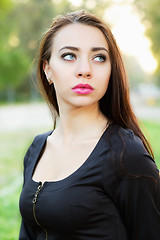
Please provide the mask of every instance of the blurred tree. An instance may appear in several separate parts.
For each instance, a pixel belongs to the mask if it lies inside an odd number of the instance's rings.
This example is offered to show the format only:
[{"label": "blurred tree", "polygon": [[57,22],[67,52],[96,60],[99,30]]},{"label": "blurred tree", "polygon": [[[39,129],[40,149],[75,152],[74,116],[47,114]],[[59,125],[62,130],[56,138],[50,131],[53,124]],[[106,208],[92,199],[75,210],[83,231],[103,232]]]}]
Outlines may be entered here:
[{"label": "blurred tree", "polygon": [[0,93],[4,97],[4,91],[7,95],[7,99],[10,101],[14,100],[15,94],[15,89],[16,91],[20,90],[16,96],[24,92],[26,97],[26,91],[30,91],[31,95],[33,96],[33,88],[28,79],[31,79],[30,72],[32,63],[36,55],[36,51],[42,34],[50,24],[51,19],[61,11],[67,8],[67,4],[70,4],[65,0],[58,4],[52,0],[39,0],[38,2],[35,0],[18,1],[8,0],[1,0],[0,5],[0,33],[1,37],[0,42],[0,51],[1,55],[0,62]]},{"label": "blurred tree", "polygon": [[[10,21],[9,16],[10,14],[13,10],[14,6],[11,0],[1,0],[0,5],[0,37],[1,35],[0,42],[0,55],[1,53],[0,62],[0,87],[1,91],[7,90],[8,95],[10,99],[12,98],[13,94],[13,85],[16,86],[20,80],[21,76],[21,74],[17,76],[17,69],[18,65],[16,65],[16,61],[19,66],[20,70],[23,68],[22,64],[20,60],[18,51],[15,51],[15,47],[18,43],[18,39],[13,35],[11,30],[12,28],[12,21]],[[14,85],[13,83],[13,79],[15,79]]]},{"label": "blurred tree", "polygon": [[151,40],[152,44],[151,49],[152,47],[152,51],[156,59],[157,59],[158,65],[156,73],[158,81],[159,86],[160,84],[160,46],[159,42],[160,38],[160,10],[159,12],[160,6],[160,0],[145,0],[147,1],[141,0],[134,0],[135,5],[140,13],[143,21],[146,26],[147,30],[146,29],[146,34]]}]

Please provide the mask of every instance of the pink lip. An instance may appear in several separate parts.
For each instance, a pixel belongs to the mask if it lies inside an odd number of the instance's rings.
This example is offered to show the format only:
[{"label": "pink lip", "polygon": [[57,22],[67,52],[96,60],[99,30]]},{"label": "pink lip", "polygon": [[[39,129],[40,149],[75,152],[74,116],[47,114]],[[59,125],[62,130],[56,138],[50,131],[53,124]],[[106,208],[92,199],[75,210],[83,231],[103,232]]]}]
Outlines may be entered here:
[{"label": "pink lip", "polygon": [[73,87],[72,90],[74,92],[78,94],[89,94],[95,90],[92,88],[93,87],[88,84],[81,84],[83,83],[79,84]]}]

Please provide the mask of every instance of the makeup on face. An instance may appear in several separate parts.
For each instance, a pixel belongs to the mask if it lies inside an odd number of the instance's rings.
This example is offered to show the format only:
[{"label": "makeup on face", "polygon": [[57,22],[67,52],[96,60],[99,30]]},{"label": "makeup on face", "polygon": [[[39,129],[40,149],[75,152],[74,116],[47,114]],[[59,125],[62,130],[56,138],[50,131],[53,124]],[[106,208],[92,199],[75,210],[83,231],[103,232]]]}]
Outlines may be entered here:
[{"label": "makeup on face", "polygon": [[[80,50],[78,47],[70,46],[65,46],[59,49],[58,53],[62,51],[62,53],[64,50],[64,54],[63,52],[62,55],[60,55],[61,59],[62,59],[69,62],[70,61],[76,60],[78,55],[77,55]],[[93,56],[92,55],[92,60],[96,62],[101,62],[101,63],[105,62],[107,58],[106,53],[107,53],[108,56],[109,52],[105,47],[92,47],[90,50],[91,53],[98,52],[98,53]],[[107,52],[104,54],[99,51],[103,51]]]},{"label": "makeup on face", "polygon": [[93,92],[94,90],[92,86],[88,84],[84,84],[80,83],[81,84],[78,84],[72,88],[72,91],[78,94],[89,94]]},{"label": "makeup on face", "polygon": [[50,60],[49,67],[52,72],[54,79],[54,85],[57,97],[59,104],[64,104],[64,106],[67,104],[73,106],[86,106],[98,102],[102,98],[105,93],[107,89],[111,71],[110,58],[109,48],[106,40],[104,36],[100,30],[94,27],[89,26],[81,24],[70,24],[72,25],[65,26],[55,37]]},{"label": "makeup on face", "polygon": [[[62,47],[59,51],[59,52],[65,49],[67,49],[75,51],[80,51],[80,49],[76,47],[69,46],[66,46]],[[94,47],[90,49],[92,50],[90,51],[94,51],[92,52],[103,50],[107,52],[108,54],[109,52],[106,48],[102,47]]]}]

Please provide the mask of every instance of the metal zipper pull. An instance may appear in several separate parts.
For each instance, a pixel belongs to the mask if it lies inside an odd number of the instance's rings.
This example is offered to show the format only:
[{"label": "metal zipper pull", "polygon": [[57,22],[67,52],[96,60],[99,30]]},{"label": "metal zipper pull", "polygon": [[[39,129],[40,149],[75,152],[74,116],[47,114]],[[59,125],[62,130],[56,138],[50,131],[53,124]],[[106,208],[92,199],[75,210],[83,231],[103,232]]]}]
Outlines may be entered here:
[{"label": "metal zipper pull", "polygon": [[32,201],[33,204],[35,204],[37,200],[38,195],[43,185],[42,186],[42,182],[40,182],[38,187],[37,188],[36,192]]},{"label": "metal zipper pull", "polygon": [[35,221],[40,228],[45,232],[45,240],[49,239],[48,238],[48,233],[46,229],[38,222],[35,211],[36,202],[37,202],[38,195],[41,190],[43,186],[42,182],[39,182],[39,184],[37,188],[36,193],[35,192],[34,197],[32,201],[33,205],[33,214]]}]

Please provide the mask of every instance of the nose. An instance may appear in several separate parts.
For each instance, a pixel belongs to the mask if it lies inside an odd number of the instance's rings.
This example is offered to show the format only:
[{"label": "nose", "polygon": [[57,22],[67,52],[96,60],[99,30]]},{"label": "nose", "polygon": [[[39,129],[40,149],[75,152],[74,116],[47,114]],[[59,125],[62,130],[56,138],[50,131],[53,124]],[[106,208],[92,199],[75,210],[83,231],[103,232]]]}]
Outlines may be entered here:
[{"label": "nose", "polygon": [[78,78],[82,78],[91,79],[92,77],[92,72],[91,67],[89,61],[82,60],[80,63],[79,61],[76,72],[76,77]]},{"label": "nose", "polygon": [[77,76],[78,78],[82,78],[80,77],[90,79],[91,77],[91,73],[78,73]]}]

